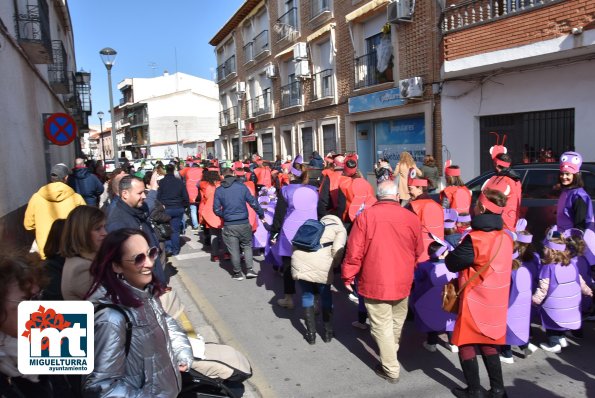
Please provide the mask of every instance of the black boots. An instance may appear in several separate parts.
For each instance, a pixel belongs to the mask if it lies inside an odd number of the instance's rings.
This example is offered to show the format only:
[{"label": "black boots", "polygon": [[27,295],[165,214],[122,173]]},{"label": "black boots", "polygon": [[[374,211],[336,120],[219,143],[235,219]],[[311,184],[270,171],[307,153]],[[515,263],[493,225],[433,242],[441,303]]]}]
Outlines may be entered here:
[{"label": "black boots", "polygon": [[316,336],[316,326],[315,313],[315,309],[312,305],[312,307],[306,307],[304,310],[305,325],[307,330],[304,337],[308,343],[312,345],[315,344]]},{"label": "black boots", "polygon": [[328,309],[323,309],[323,315],[324,331],[322,336],[323,342],[327,343],[331,341],[334,335],[332,324],[332,310]]},{"label": "black boots", "polygon": [[483,391],[480,384],[479,371],[477,359],[475,356],[473,359],[463,361],[463,360],[460,361],[464,376],[467,383],[468,387],[464,389],[460,388],[455,388],[450,391],[457,397],[462,398],[480,398],[484,397]]},{"label": "black boots", "polygon": [[489,392],[489,398],[506,398],[507,396],[504,386],[503,379],[501,364],[500,359],[498,354],[495,355],[483,356],[482,357],[488,373],[491,388]]}]

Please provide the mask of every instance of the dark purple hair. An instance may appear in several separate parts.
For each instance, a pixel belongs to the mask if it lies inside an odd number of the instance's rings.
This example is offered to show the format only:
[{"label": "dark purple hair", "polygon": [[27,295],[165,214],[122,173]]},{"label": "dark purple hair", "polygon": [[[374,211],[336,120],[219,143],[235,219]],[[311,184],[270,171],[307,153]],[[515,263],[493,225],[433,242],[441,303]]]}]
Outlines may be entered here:
[{"label": "dark purple hair", "polygon": [[[129,228],[124,228],[110,233],[106,236],[90,267],[90,272],[93,278],[92,285],[85,297],[88,298],[101,286],[105,288],[110,298],[113,303],[135,308],[142,306],[142,301],[136,297],[128,285],[124,284],[116,275],[112,268],[112,263],[121,263],[123,252],[123,248],[124,242],[134,235],[140,235],[149,243],[147,235],[141,230]],[[153,294],[158,297],[164,292],[164,288],[160,283],[153,272],[152,284],[153,286]]]}]

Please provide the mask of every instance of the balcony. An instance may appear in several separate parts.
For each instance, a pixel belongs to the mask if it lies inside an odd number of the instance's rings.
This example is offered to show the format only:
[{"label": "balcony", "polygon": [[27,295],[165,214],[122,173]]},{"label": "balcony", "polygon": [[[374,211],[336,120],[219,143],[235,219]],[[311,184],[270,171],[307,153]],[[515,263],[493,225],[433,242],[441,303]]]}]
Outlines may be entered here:
[{"label": "balcony", "polygon": [[325,12],[329,12],[330,10],[329,4],[329,0],[311,0],[310,3],[310,20],[312,20],[316,18]]},{"label": "balcony", "polygon": [[235,55],[232,55],[222,64],[217,67],[217,81],[219,82],[225,79],[233,73],[236,73],[236,66]]},{"label": "balcony", "polygon": [[256,58],[262,54],[268,51],[269,51],[269,39],[268,30],[264,30],[258,34],[254,39],[253,41],[254,45],[254,58]]},{"label": "balcony", "polygon": [[237,122],[238,118],[238,106],[236,105],[224,110],[220,112],[219,113],[219,125],[220,127],[224,127],[232,125]]},{"label": "balcony", "polygon": [[22,48],[34,64],[50,64],[53,62],[52,55],[52,46],[50,34],[49,15],[48,6],[46,0],[37,0],[37,5],[25,5],[25,13],[17,12],[15,15],[15,21],[17,38]]},{"label": "balcony", "polygon": [[71,89],[69,79],[69,74],[67,70],[66,53],[62,41],[58,40],[54,40],[52,43],[52,47],[53,63],[48,66],[48,80],[53,90],[59,94],[69,94]]},{"label": "balcony", "polygon": [[355,59],[355,89],[358,89],[392,81],[392,62],[389,66],[388,69],[383,72],[379,72],[377,69],[377,55],[375,51],[356,58]]},{"label": "balcony", "polygon": [[292,41],[299,35],[298,27],[297,23],[298,19],[297,8],[293,7],[279,18],[274,25],[274,27],[276,34],[277,42],[287,39],[287,40]]},{"label": "balcony", "polygon": [[254,59],[253,41],[243,46],[244,56],[244,64],[246,64],[254,60]]},{"label": "balcony", "polygon": [[334,95],[333,69],[326,69],[314,74],[313,77],[313,100],[335,96]]},{"label": "balcony", "polygon": [[442,31],[445,33],[458,30],[521,13],[533,9],[545,6],[550,3],[559,2],[558,0],[469,0],[458,4],[454,4],[444,10],[443,14]]},{"label": "balcony", "polygon": [[75,92],[79,99],[80,107],[81,111],[88,114],[92,112],[91,96],[91,92],[90,85],[91,75],[89,72],[85,72],[81,70],[81,71],[75,73],[73,77],[75,86]]},{"label": "balcony", "polygon": [[149,121],[148,119],[148,115],[145,108],[140,111],[134,112],[128,115],[128,119],[131,128],[138,127],[136,126],[148,125]]},{"label": "balcony", "polygon": [[252,98],[249,102],[249,117],[256,117],[262,115],[271,113],[271,100],[270,89],[266,89],[262,95]]},{"label": "balcony", "polygon": [[295,81],[291,83],[281,87],[281,108],[283,109],[288,108],[293,106],[297,106],[302,104],[301,91],[300,81]]}]

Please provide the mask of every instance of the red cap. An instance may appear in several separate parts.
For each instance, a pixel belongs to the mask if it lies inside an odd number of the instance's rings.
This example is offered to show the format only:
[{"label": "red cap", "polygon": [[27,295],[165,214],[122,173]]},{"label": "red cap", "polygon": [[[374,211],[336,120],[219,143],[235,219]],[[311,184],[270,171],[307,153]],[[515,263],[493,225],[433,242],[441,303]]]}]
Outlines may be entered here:
[{"label": "red cap", "polygon": [[485,208],[495,214],[502,214],[504,209],[504,208],[499,206],[492,202],[487,198],[483,192],[482,192],[478,198],[478,202],[482,204],[484,208]]},{"label": "red cap", "polygon": [[235,172],[235,175],[240,176],[245,176],[244,165],[241,161],[237,161],[233,163],[232,168]]},{"label": "red cap", "polygon": [[351,176],[355,175],[357,171],[358,164],[357,162],[358,158],[357,154],[350,154],[345,157],[344,169],[343,174],[347,176]]}]

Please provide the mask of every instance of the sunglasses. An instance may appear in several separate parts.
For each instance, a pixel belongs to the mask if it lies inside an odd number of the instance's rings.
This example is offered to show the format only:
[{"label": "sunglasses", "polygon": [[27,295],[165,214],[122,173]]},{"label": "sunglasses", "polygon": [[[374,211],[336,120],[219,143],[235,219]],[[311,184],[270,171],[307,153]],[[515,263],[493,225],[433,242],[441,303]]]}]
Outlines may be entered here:
[{"label": "sunglasses", "polygon": [[137,268],[141,268],[145,263],[148,257],[151,261],[155,261],[159,255],[159,248],[155,247],[151,247],[146,253],[142,253],[138,254],[131,259],[124,259],[124,261],[133,262],[134,264]]}]

